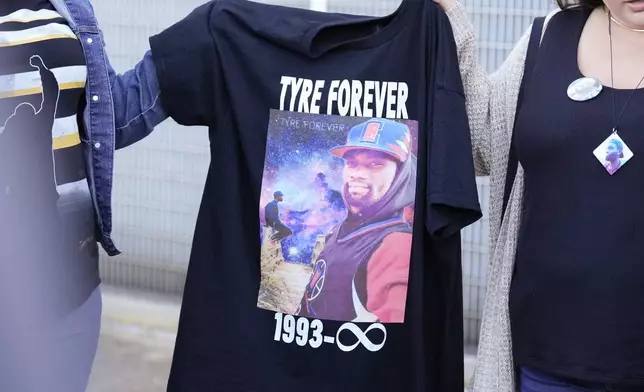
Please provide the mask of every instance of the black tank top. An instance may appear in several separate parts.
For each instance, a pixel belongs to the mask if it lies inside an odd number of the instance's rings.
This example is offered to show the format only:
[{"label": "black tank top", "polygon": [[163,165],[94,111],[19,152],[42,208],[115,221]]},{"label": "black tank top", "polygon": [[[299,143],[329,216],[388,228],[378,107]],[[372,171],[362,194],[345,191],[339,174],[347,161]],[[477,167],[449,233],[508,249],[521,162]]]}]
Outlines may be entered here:
[{"label": "black tank top", "polygon": [[[576,103],[567,96],[568,84],[582,76],[577,61],[579,39],[591,9],[562,11],[554,16],[548,26],[540,48],[531,83],[525,94],[523,106],[517,116],[515,131],[517,155],[525,173],[525,200],[514,274],[510,296],[510,307],[514,356],[517,364],[539,368],[550,373],[582,380],[644,385],[644,111],[644,90],[636,91],[621,120],[619,135],[635,155],[612,176],[592,152],[611,135],[613,124],[612,90],[607,86],[594,100]],[[618,115],[633,90],[615,90],[616,110]]]}]

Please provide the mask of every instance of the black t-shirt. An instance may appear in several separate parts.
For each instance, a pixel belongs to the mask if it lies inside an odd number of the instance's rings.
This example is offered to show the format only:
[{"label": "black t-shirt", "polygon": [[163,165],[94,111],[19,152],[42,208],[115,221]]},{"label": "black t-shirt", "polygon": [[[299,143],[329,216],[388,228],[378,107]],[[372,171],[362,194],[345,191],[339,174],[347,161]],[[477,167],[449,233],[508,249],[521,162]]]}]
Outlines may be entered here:
[{"label": "black t-shirt", "polygon": [[[514,355],[517,363],[538,368],[551,373],[578,379],[606,383],[629,383],[644,385],[644,313],[644,281],[642,227],[644,219],[644,184],[641,179],[644,168],[644,134],[641,130],[644,90],[636,91],[622,117],[617,135],[613,135],[612,90],[606,86],[595,99],[575,103],[567,94],[568,85],[582,76],[577,63],[577,49],[580,36],[591,11],[584,9],[566,11],[555,15],[549,24],[540,47],[533,80],[529,84],[515,130],[518,157],[525,171],[525,206],[510,300]],[[618,117],[632,90],[615,90],[615,103]],[[617,171],[611,170],[607,162],[622,161]]]},{"label": "black t-shirt", "polygon": [[34,323],[53,317],[60,317],[84,302],[99,282],[98,265],[98,250],[95,238],[95,215],[87,178],[84,155],[82,118],[87,71],[82,46],[64,18],[58,13],[49,1],[11,0],[0,3],[0,29],[4,42],[0,49],[0,275],[0,307],[18,309]]},{"label": "black t-shirt", "polygon": [[[395,14],[382,18],[321,13],[236,0],[208,2],[175,25],[150,40],[166,110],[181,125],[209,125],[211,161],[196,228],[168,391],[396,391],[463,391],[463,349],[460,230],[480,217],[464,98],[453,37],[448,20],[433,1],[405,1]],[[266,205],[276,199],[281,225],[267,226],[263,216]]]}]

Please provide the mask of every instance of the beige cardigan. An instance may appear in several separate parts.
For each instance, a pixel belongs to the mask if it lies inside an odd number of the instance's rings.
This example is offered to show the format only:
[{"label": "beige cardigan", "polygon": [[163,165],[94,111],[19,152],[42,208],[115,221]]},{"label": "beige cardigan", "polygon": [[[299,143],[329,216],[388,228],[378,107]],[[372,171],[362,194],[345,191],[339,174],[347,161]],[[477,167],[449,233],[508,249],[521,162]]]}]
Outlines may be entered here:
[{"label": "beige cardigan", "polygon": [[[531,26],[525,32],[500,68],[489,76],[478,62],[477,44],[474,29],[468,18],[462,5],[458,4],[447,12],[455,37],[458,53],[460,70],[463,81],[477,174],[490,176],[490,257],[488,272],[487,288],[480,335],[477,362],[471,386],[474,392],[515,392],[509,312],[509,292],[513,269],[518,232],[521,218],[523,183],[523,170],[519,164],[505,215],[501,216],[510,144],[520,85],[522,79]],[[557,9],[548,15],[544,24],[544,31],[548,22]]]}]

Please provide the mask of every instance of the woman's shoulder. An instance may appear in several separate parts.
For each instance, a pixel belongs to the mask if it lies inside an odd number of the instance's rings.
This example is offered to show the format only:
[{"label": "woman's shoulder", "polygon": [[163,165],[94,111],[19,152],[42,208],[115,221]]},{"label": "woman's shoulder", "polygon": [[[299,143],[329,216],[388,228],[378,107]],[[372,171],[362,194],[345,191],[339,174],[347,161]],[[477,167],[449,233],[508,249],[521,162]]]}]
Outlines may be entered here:
[{"label": "woman's shoulder", "polygon": [[565,12],[567,12],[570,10],[562,10],[559,8],[555,8],[549,12],[545,15],[545,24],[549,23],[555,15],[559,15]]},{"label": "woman's shoulder", "polygon": [[547,13],[544,17],[545,21],[544,19],[543,33],[553,19],[557,19],[555,17],[559,18],[562,15],[566,13],[570,12],[570,9],[562,10],[560,8],[556,8]]},{"label": "woman's shoulder", "polygon": [[[464,6],[459,0],[452,7],[445,11],[449,19],[456,38],[457,44],[462,41],[466,41],[467,38],[475,40],[474,27],[470,21]],[[545,15],[542,16],[545,18],[542,32],[543,33],[550,22],[556,15],[572,11],[571,9],[563,10],[557,7],[552,10]],[[532,28],[532,22],[521,36],[516,45],[521,49],[527,49],[528,37],[530,36]]]},{"label": "woman's shoulder", "polygon": [[589,15],[593,11],[591,8],[582,6],[575,6],[562,10],[558,8],[554,9],[545,15],[545,19],[541,37],[542,41],[549,28],[554,28],[553,34],[561,34],[564,32],[572,33],[571,29],[576,29],[580,26],[583,26]]},{"label": "woman's shoulder", "polygon": [[567,23],[575,19],[578,20],[578,18],[587,18],[589,13],[592,12],[592,9],[582,6],[575,6],[562,10],[559,8],[554,9],[548,13],[545,17],[545,26],[552,22],[561,23]]}]

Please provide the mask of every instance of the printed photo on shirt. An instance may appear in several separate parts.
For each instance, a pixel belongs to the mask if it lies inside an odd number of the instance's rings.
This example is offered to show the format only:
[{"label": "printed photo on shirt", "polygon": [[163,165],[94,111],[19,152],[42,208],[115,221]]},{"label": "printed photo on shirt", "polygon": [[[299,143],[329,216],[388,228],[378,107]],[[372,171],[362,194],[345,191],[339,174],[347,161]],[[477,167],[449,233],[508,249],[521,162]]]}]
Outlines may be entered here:
[{"label": "printed photo on shirt", "polygon": [[261,309],[324,320],[393,323],[404,323],[412,242],[417,166],[417,121],[297,113],[273,110],[270,114],[260,205],[261,277],[258,304]]},{"label": "printed photo on shirt", "polygon": [[617,133],[612,133],[593,153],[610,175],[614,174],[633,157],[633,153]]}]

